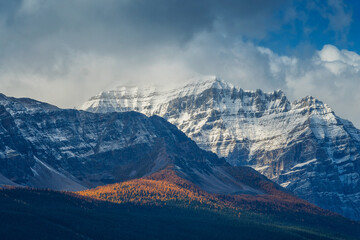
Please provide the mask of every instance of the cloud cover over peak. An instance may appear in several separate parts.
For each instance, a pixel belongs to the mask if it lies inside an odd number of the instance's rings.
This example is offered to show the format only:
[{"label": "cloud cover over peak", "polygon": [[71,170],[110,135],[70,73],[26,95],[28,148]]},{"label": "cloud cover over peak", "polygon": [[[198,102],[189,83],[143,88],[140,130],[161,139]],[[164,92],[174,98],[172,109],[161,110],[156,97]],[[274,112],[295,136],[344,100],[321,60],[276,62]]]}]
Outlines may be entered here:
[{"label": "cloud cover over peak", "polygon": [[138,0],[71,0],[60,1],[50,0],[15,0],[0,2],[0,91],[8,95],[32,97],[64,107],[72,107],[78,105],[94,94],[113,85],[131,82],[140,84],[149,81],[160,84],[176,85],[192,77],[202,75],[216,75],[241,87],[248,89],[260,88],[266,91],[282,88],[293,100],[311,94],[330,104],[340,115],[350,119],[360,126],[360,112],[353,109],[360,100],[356,93],[360,91],[359,74],[359,56],[355,51],[341,50],[337,47],[358,49],[347,39],[351,30],[354,11],[349,3],[344,1],[294,1],[277,0],[273,1],[259,0],[224,1]]}]

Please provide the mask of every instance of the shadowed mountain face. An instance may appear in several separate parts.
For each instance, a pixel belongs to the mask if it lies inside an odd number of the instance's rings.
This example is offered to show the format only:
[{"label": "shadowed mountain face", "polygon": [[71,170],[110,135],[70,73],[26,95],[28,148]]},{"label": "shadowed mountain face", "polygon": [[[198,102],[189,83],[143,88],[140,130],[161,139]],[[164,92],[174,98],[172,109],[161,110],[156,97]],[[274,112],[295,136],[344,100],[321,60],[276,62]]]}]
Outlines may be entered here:
[{"label": "shadowed mountain face", "polygon": [[163,117],[175,125],[202,148],[213,152],[226,159],[232,166],[250,166],[295,194],[317,205],[355,219],[360,219],[360,131],[354,127],[352,123],[337,116],[327,105],[312,97],[306,97],[298,101],[290,102],[282,91],[277,91],[270,93],[265,93],[260,90],[254,91],[247,91],[234,86],[216,78],[211,78],[190,84],[182,88],[166,91],[154,88],[128,87],[120,87],[114,90],[103,92],[93,97],[81,106],[81,109],[93,112],[119,112],[133,110],[141,112],[149,116],[158,115]]}]

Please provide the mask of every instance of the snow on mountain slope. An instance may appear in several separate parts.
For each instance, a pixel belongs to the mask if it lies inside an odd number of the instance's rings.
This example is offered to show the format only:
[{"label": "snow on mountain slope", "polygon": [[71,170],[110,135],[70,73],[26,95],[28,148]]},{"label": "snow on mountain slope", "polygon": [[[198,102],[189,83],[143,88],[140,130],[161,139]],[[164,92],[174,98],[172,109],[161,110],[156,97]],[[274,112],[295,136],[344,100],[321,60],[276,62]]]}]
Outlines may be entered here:
[{"label": "snow on mountain slope", "polygon": [[93,112],[107,112],[136,110],[149,116],[158,114],[174,124],[201,147],[224,157],[233,165],[246,165],[252,167],[297,195],[324,208],[334,211],[355,219],[360,219],[360,132],[348,121],[337,117],[330,107],[313,97],[306,97],[298,101],[290,102],[282,91],[276,91],[269,93],[265,93],[260,90],[252,91],[247,91],[227,83],[215,77],[209,77],[189,84],[180,88],[166,91],[152,87],[120,87],[114,90],[103,92],[93,97],[82,105],[80,109]]}]

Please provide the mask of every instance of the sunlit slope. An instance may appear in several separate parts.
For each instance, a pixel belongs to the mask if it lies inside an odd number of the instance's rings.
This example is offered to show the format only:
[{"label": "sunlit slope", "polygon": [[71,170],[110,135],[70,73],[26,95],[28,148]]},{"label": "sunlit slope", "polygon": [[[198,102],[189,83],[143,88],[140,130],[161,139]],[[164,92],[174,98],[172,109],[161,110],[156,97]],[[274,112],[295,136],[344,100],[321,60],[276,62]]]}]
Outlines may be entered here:
[{"label": "sunlit slope", "polygon": [[214,209],[222,208],[229,205],[224,202],[226,201],[221,201],[214,195],[209,194],[190,182],[177,176],[175,172],[171,170],[164,170],[147,177],[133,180],[99,187],[84,191],[78,192],[80,195],[119,203],[132,203],[148,205],[169,205],[186,207],[190,206]]},{"label": "sunlit slope", "polygon": [[120,204],[96,200],[68,193],[42,190],[18,188],[0,190],[0,235],[2,240],[27,239],[147,239],[355,239],[359,231],[358,226],[346,220],[343,224],[342,231],[305,227],[300,224],[281,224],[275,218],[271,218],[261,215],[249,215],[233,216],[229,214],[201,209],[165,206],[154,206],[125,203]]},{"label": "sunlit slope", "polygon": [[353,232],[359,225],[344,218],[315,206],[284,191],[275,184],[264,178],[262,181],[262,176],[251,169],[241,168],[233,170],[234,177],[238,174],[239,181],[246,182],[251,186],[263,192],[262,194],[214,194],[208,193],[189,181],[182,178],[179,173],[171,169],[167,169],[146,177],[100,187],[84,191],[79,192],[80,195],[102,200],[123,204],[133,203],[138,206],[142,206],[173,207],[197,210],[208,210],[237,219],[237,221],[246,221],[250,224],[271,224],[278,227],[283,227],[297,229],[303,234],[310,232],[334,237],[341,233],[352,234],[357,231],[360,235],[360,229]]},{"label": "sunlit slope", "polygon": [[179,207],[159,205],[143,205],[128,203],[117,204],[105,201],[100,201],[71,193],[21,188],[0,190],[0,235],[2,240],[15,239],[136,239],[356,239],[359,234],[359,226],[347,220],[337,223],[338,229],[331,226],[327,229],[316,225],[312,227],[305,226],[299,222],[297,224],[282,222],[273,217],[260,214],[244,214],[237,216],[222,212],[189,207]]},{"label": "sunlit slope", "polygon": [[278,186],[260,175],[251,169],[241,168],[235,168],[233,172],[240,182],[247,184],[262,193],[259,194],[211,194],[203,190],[191,182],[182,178],[173,170],[169,168],[143,178],[128,181],[99,187],[92,189],[78,192],[80,195],[118,203],[133,203],[147,205],[151,204],[156,205],[169,205],[186,207],[190,206],[211,209],[231,209],[235,212],[241,212],[242,210],[267,213],[277,213],[284,212],[316,214],[326,216],[337,216],[329,211],[324,210],[281,190]]}]

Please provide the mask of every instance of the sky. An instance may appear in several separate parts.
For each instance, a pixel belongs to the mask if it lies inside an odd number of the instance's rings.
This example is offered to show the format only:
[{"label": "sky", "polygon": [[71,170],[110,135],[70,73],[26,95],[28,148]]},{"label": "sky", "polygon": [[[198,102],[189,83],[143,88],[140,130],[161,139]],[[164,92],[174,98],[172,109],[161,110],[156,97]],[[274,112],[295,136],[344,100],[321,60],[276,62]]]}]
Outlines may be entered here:
[{"label": "sky", "polygon": [[340,116],[353,122],[355,126],[360,127],[360,47],[360,1],[340,0],[195,0],[40,0],[0,0],[0,92],[9,96],[33,98],[66,108],[78,106],[92,96],[112,86],[127,84],[159,84],[169,86],[179,85],[191,78],[206,75],[215,75],[244,89],[270,91],[282,89],[291,101],[311,95],[325,102]]}]

